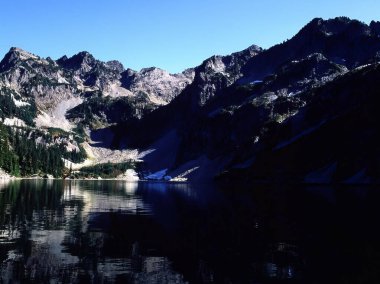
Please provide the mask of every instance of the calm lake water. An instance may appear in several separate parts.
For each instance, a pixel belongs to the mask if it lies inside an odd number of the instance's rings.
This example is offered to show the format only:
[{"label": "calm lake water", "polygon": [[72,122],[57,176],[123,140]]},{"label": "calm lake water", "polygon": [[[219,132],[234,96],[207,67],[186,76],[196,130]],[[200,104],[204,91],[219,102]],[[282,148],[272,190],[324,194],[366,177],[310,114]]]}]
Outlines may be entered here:
[{"label": "calm lake water", "polygon": [[199,185],[152,183],[131,183],[120,181],[73,181],[24,180],[0,183],[0,283],[238,283],[380,283],[380,193],[379,188],[254,186],[244,190],[232,186],[220,189],[210,185]]}]

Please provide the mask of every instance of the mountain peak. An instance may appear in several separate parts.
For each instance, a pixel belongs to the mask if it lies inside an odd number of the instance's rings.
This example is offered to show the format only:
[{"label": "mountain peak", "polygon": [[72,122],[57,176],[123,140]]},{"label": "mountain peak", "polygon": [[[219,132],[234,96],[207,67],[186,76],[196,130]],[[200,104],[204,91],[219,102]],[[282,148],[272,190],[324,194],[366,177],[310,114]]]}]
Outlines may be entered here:
[{"label": "mountain peak", "polygon": [[29,60],[30,59],[37,60],[40,58],[39,57],[18,47],[11,47],[7,54],[5,55],[3,59],[0,63],[0,72],[1,72],[5,71],[14,66],[18,63],[17,62]]},{"label": "mountain peak", "polygon": [[117,71],[119,73],[121,73],[125,71],[124,67],[122,63],[116,60],[112,60],[107,62],[106,61],[106,66],[112,70]]},{"label": "mountain peak", "polygon": [[263,51],[264,50],[260,47],[256,45],[252,45],[245,49],[231,54],[231,56],[243,56],[248,57],[246,58],[252,57]]},{"label": "mountain peak", "polygon": [[93,55],[86,51],[82,51],[78,53],[69,58],[66,55],[57,60],[57,63],[61,66],[67,69],[71,69],[76,70],[80,69],[86,66],[91,66],[95,64],[96,60],[93,56]]},{"label": "mountain peak", "polygon": [[299,35],[308,34],[312,34],[316,32],[322,33],[328,36],[339,34],[347,31],[349,32],[369,33],[369,26],[364,23],[357,20],[354,20],[347,17],[335,17],[337,18],[327,19],[327,20],[320,18],[316,18],[309,22],[298,34]]},{"label": "mountain peak", "polygon": [[168,72],[157,67],[145,67],[147,68],[142,68],[140,71],[140,73],[144,74],[151,73],[161,73]]},{"label": "mountain peak", "polygon": [[244,50],[243,49],[243,53],[245,51],[253,52],[257,53],[262,51],[263,49],[261,47],[254,44],[250,46]]},{"label": "mountain peak", "polygon": [[87,51],[82,51],[80,52],[73,56],[73,57],[88,58],[94,58],[92,54]]},{"label": "mountain peak", "polygon": [[380,22],[376,21],[371,21],[370,25],[371,31],[373,35],[380,36]]},{"label": "mountain peak", "polygon": [[38,59],[39,57],[29,52],[17,47],[11,47],[8,53],[9,54],[13,54],[18,56],[21,60],[34,59]]}]

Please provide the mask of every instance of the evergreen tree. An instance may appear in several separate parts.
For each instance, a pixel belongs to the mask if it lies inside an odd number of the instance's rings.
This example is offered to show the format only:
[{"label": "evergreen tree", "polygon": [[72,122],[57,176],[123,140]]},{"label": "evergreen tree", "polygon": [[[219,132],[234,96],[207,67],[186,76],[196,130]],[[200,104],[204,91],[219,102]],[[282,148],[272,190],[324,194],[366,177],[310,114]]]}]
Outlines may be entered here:
[{"label": "evergreen tree", "polygon": [[2,168],[12,175],[18,176],[20,175],[25,176],[43,173],[51,174],[56,177],[61,177],[64,170],[64,163],[62,160],[65,150],[55,145],[51,146],[43,146],[35,143],[35,137],[31,131],[33,130],[23,129],[18,129],[5,126],[0,122],[0,167]]}]

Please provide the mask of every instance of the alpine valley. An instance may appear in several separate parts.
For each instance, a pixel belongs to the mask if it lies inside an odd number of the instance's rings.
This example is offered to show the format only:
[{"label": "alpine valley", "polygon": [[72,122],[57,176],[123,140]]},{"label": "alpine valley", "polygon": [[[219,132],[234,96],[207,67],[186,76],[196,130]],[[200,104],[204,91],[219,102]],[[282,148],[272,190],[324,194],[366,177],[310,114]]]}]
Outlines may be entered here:
[{"label": "alpine valley", "polygon": [[87,52],[81,52],[69,58],[65,55],[57,60],[40,57],[18,48],[11,48],[0,63],[0,176],[45,176],[81,178],[120,178],[130,180],[144,179],[201,182],[215,179],[220,181],[265,182],[271,181],[321,183],[380,183],[380,127],[377,110],[380,100],[380,22],[364,23],[344,17],[329,20],[314,19],[289,40],[267,49],[253,45],[242,51],[226,56],[212,56],[196,67],[177,74],[171,74],[158,68],[146,68],[139,71],[127,69],[118,61],[101,62]]}]

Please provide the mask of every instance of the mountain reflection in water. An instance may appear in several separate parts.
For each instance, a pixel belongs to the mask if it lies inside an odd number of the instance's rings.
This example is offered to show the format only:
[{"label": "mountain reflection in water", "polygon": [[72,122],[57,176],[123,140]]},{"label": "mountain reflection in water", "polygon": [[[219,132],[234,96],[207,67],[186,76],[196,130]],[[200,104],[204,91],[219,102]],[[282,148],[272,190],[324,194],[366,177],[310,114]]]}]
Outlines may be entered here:
[{"label": "mountain reflection in water", "polygon": [[210,185],[167,184],[163,183],[131,183],[120,181],[81,181],[20,180],[0,183],[0,242],[1,280],[6,283],[28,282],[41,283],[53,282],[76,283],[309,283],[345,283],[378,282],[380,278],[378,270],[380,251],[378,242],[379,210],[377,204],[380,199],[376,188],[255,186],[247,190],[239,190],[231,187],[220,189]]}]

